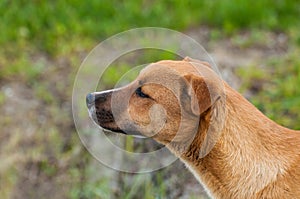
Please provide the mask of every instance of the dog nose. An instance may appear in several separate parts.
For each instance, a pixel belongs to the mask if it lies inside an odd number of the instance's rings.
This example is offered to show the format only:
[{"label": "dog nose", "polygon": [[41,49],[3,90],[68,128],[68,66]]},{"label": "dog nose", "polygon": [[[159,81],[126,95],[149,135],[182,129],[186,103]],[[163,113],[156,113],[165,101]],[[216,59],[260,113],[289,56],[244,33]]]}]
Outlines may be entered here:
[{"label": "dog nose", "polygon": [[96,103],[102,103],[106,101],[108,94],[109,93],[100,93],[94,92],[96,93],[89,93],[86,97],[86,103],[88,107],[89,107]]},{"label": "dog nose", "polygon": [[86,97],[86,103],[89,108],[94,102],[95,100],[95,94],[91,93],[89,93]]}]

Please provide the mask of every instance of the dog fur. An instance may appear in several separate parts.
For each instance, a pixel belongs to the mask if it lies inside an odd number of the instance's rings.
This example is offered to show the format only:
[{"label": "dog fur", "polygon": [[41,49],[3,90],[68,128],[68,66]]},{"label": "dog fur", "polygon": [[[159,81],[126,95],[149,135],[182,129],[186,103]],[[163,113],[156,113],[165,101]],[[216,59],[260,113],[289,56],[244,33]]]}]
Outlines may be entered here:
[{"label": "dog fur", "polygon": [[[127,134],[140,134],[148,136],[165,145],[184,162],[198,180],[205,188],[211,197],[221,199],[244,198],[254,199],[261,198],[267,199],[300,198],[300,133],[283,127],[270,120],[242,96],[219,78],[210,68],[208,63],[188,58],[181,61],[161,61],[147,66],[140,74],[135,81],[125,87],[115,90],[90,94],[87,100],[88,108],[95,111],[91,114],[96,123],[106,129]],[[207,137],[216,142],[210,143],[206,141]],[[112,106],[117,106],[116,111],[112,111]],[[210,150],[202,153],[204,147]],[[123,102],[127,95],[128,103]],[[161,80],[166,86],[161,86]],[[197,68],[201,68],[200,74]]]}]

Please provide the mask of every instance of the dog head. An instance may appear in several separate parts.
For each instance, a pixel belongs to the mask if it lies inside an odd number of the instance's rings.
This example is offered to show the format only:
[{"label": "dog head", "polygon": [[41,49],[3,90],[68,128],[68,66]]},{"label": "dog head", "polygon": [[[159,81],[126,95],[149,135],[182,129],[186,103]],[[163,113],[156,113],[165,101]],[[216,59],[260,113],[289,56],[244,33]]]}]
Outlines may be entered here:
[{"label": "dog head", "polygon": [[181,61],[162,61],[148,65],[145,69],[142,70],[136,80],[124,87],[107,91],[91,93],[87,95],[86,100],[91,118],[100,126],[105,129],[115,132],[132,135],[140,135],[153,138],[160,143],[167,144],[171,142],[185,142],[192,139],[198,133],[201,117],[207,113],[211,108],[222,96],[222,87],[220,79],[210,68],[208,63],[186,58]]}]

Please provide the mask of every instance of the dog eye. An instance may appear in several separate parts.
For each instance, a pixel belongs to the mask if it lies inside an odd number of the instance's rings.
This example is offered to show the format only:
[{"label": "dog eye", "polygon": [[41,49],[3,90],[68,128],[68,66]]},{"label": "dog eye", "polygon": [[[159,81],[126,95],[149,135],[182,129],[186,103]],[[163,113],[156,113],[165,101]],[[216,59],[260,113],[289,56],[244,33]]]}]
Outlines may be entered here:
[{"label": "dog eye", "polygon": [[149,96],[147,94],[143,93],[141,87],[140,87],[138,88],[137,88],[135,92],[137,96],[141,97],[142,98],[149,98]]}]

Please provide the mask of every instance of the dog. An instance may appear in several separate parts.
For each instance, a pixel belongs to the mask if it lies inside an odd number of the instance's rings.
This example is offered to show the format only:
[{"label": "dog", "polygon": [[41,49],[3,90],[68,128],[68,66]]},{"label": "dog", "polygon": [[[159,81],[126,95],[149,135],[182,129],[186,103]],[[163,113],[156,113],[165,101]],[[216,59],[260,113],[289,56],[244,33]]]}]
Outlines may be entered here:
[{"label": "dog", "polygon": [[262,198],[268,199],[300,198],[300,132],[282,127],[269,119],[242,96],[225,82],[213,71],[208,63],[187,57],[180,61],[165,60],[150,64],[140,72],[136,80],[126,86],[117,89],[87,94],[86,101],[91,118],[101,127],[114,132],[131,135],[141,135],[152,138],[158,142],[164,144],[173,153],[180,158],[190,170],[212,198],[224,199],[241,198],[253,199]]}]

